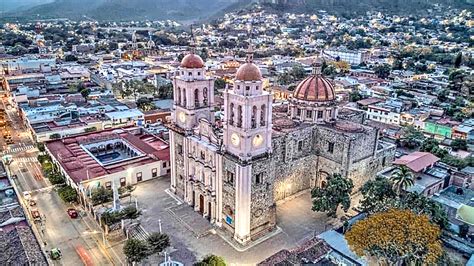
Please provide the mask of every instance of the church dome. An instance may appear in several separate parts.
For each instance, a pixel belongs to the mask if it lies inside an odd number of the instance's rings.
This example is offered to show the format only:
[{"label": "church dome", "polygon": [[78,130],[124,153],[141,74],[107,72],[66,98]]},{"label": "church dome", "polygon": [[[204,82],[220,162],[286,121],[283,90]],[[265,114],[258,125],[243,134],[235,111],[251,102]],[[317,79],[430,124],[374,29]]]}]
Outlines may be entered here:
[{"label": "church dome", "polygon": [[324,77],[321,72],[321,61],[316,61],[313,66],[313,74],[302,81],[298,84],[293,94],[293,99],[312,102],[320,102],[335,101],[335,93],[334,86],[331,81]]},{"label": "church dome", "polygon": [[187,54],[182,60],[181,63],[181,67],[186,68],[203,68],[204,66],[204,62],[200,56],[193,53],[189,53],[191,54]]},{"label": "church dome", "polygon": [[256,65],[251,62],[248,62],[242,65],[241,65],[237,71],[235,79],[241,81],[259,81],[262,79],[262,75],[260,70]]}]

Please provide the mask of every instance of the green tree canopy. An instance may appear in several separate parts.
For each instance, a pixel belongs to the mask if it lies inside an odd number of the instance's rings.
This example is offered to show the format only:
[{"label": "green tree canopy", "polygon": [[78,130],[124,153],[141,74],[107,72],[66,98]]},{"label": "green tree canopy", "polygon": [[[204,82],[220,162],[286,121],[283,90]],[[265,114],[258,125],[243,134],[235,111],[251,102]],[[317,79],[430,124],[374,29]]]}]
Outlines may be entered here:
[{"label": "green tree canopy", "polygon": [[405,190],[414,185],[414,178],[413,174],[409,168],[403,165],[399,165],[392,174],[390,178],[393,183],[394,188],[397,193],[397,194],[401,194],[403,190]]},{"label": "green tree canopy", "polygon": [[360,203],[363,210],[367,212],[371,213],[378,209],[379,204],[384,204],[388,201],[395,199],[397,195],[393,189],[393,183],[388,179],[384,177],[379,176],[374,180],[370,180],[361,188],[361,192],[363,196],[363,198]]},{"label": "green tree canopy", "polygon": [[343,177],[339,174],[334,174],[330,177],[328,177],[327,184],[325,187],[321,188],[317,187],[312,190],[313,211],[326,212],[329,217],[336,217],[337,210],[340,205],[346,213],[350,206],[350,196],[354,187],[353,182],[350,178]]},{"label": "green tree canopy", "polygon": [[170,240],[168,235],[161,233],[157,232],[153,232],[155,233],[152,233],[148,236],[147,241],[149,247],[150,253],[155,254],[157,254],[161,252],[165,249],[170,246]]},{"label": "green tree canopy", "polygon": [[63,186],[58,189],[58,194],[60,197],[64,202],[69,203],[77,201],[77,193],[75,189],[70,186]]},{"label": "green tree canopy", "polygon": [[194,264],[196,266],[226,266],[225,260],[222,257],[214,255],[209,255],[205,257],[201,260],[201,261]]},{"label": "green tree canopy", "polygon": [[149,256],[147,243],[145,241],[132,238],[131,238],[126,241],[124,246],[123,248],[123,252],[127,259],[130,263],[138,263],[140,262]]}]

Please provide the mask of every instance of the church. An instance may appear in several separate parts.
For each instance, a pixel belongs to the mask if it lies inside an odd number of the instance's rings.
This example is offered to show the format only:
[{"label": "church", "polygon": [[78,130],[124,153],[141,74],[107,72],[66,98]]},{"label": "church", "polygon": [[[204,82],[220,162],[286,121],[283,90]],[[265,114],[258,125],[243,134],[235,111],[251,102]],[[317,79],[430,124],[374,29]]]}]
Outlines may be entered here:
[{"label": "church", "polygon": [[217,124],[215,120],[214,79],[207,75],[204,61],[192,51],[184,57],[173,81],[174,91],[174,101],[170,131],[171,163],[171,191],[216,226],[228,231],[242,246],[276,229],[276,209],[277,203],[308,189],[325,186],[327,177],[335,173],[351,178],[355,184],[354,193],[394,158],[395,146],[378,140],[379,131],[364,124],[364,113],[338,108],[333,82],[321,74],[322,62],[318,59],[314,62],[312,74],[300,82],[286,105],[274,105],[271,92],[265,91],[262,85],[262,74],[257,65],[253,63],[253,51],[249,48],[246,61],[237,71],[232,88],[226,88],[224,94],[224,119]]}]

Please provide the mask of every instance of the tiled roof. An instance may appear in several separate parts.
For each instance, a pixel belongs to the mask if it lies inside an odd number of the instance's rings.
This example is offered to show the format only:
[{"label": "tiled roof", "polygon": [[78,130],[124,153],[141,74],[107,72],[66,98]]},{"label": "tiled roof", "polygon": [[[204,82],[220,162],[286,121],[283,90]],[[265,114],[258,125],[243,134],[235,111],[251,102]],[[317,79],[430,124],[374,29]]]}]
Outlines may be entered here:
[{"label": "tiled roof", "polygon": [[394,164],[399,165],[404,165],[411,169],[411,170],[415,172],[419,172],[425,168],[432,165],[438,161],[439,161],[439,158],[432,154],[427,152],[413,152],[413,153],[406,155],[405,155],[398,159],[394,161]]}]

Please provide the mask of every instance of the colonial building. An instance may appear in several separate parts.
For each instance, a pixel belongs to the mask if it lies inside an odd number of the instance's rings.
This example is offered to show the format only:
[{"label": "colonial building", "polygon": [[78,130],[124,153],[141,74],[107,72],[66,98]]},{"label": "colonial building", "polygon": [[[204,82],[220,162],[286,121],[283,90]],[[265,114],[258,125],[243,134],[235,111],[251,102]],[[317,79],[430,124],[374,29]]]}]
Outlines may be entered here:
[{"label": "colonial building", "polygon": [[378,141],[378,130],[362,124],[361,116],[347,116],[339,119],[333,83],[321,74],[321,61],[316,61],[312,74],[297,86],[287,106],[272,107],[273,95],[262,89],[262,76],[260,70],[253,62],[253,55],[251,48],[247,55],[247,62],[239,67],[233,86],[224,91],[224,119],[219,124],[214,122],[214,80],[207,75],[203,60],[192,52],[183,58],[180,69],[174,80],[174,103],[170,138],[171,154],[171,190],[214,224],[231,232],[235,240],[244,245],[276,228],[276,203],[302,191],[324,185],[328,176],[336,172],[353,179],[356,191],[394,158],[395,146]]}]

